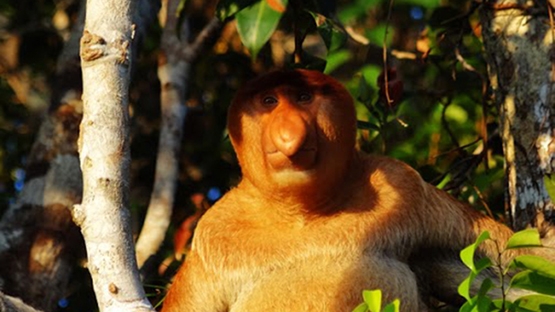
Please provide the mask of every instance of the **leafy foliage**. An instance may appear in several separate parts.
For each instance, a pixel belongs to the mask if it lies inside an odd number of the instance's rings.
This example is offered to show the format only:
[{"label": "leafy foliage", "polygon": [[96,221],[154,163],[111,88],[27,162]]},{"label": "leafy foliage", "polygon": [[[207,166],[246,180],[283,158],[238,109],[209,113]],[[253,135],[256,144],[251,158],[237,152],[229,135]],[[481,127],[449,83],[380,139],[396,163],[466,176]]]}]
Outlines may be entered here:
[{"label": "leafy foliage", "polygon": [[362,303],[353,310],[353,312],[400,312],[400,303],[399,299],[396,299],[392,302],[388,304],[382,309],[382,293],[379,289],[377,290],[367,290],[363,291],[362,295],[363,295],[364,302]]},{"label": "leafy foliage", "polygon": [[[283,2],[276,6],[271,6],[268,1],[261,1],[236,13],[237,29],[244,45],[251,51],[252,57],[255,60],[263,45],[267,42],[276,28],[281,17],[284,12],[287,1],[283,0]],[[279,2],[278,0],[274,2]]]},{"label": "leafy foliage", "polygon": [[258,1],[256,0],[223,0],[218,2],[217,8],[216,10],[216,14],[222,21],[233,16],[233,15],[247,7],[252,5]]},{"label": "leafy foliage", "polygon": [[[482,243],[490,238],[487,231],[481,234],[474,243],[461,251],[460,256],[462,261],[470,270],[469,276],[462,282],[458,289],[460,295],[466,299],[466,303],[461,307],[460,312],[475,311],[555,311],[555,291],[552,287],[555,283],[555,263],[538,256],[528,255],[517,256],[511,263],[508,268],[504,268],[501,263],[497,263],[496,259],[482,258],[477,260],[475,252]],[[491,279],[487,278],[482,281],[478,293],[473,296],[470,292],[470,287],[480,273],[494,266],[499,272],[499,279],[498,283],[504,297],[510,289],[520,289],[532,291],[538,294],[523,296],[511,302],[506,298],[494,299],[489,296],[489,292],[496,287]],[[537,230],[529,229],[515,233],[507,243],[506,247],[499,251],[500,255],[511,249],[528,248],[533,247],[542,248]],[[504,283],[510,277],[508,288]]]}]

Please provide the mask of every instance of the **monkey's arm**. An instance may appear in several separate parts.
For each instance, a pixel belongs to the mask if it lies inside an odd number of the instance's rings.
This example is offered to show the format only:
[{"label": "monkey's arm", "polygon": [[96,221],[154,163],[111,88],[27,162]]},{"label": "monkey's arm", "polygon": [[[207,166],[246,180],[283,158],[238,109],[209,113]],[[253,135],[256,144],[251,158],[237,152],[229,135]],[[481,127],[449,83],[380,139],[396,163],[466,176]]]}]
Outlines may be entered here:
[{"label": "monkey's arm", "polygon": [[[508,227],[477,211],[468,205],[454,198],[447,193],[425,182],[415,170],[407,165],[396,160],[380,157],[371,157],[370,162],[370,184],[373,189],[368,192],[375,193],[377,200],[377,210],[386,212],[390,215],[389,222],[401,224],[407,235],[406,240],[410,242],[410,246],[402,246],[416,252],[422,249],[455,250],[457,254],[461,250],[472,243],[485,230],[490,231],[492,239],[499,242],[500,249],[513,233]],[[487,241],[482,244],[482,251],[488,256],[497,256],[497,247],[493,241]]]},{"label": "monkey's arm", "polygon": [[[489,231],[491,239],[483,242],[478,249],[478,257],[489,257],[493,262],[501,261],[502,267],[507,267],[513,258],[522,254],[532,254],[544,257],[552,261],[555,260],[555,253],[553,248],[535,248],[519,249],[504,251],[507,241],[514,233],[510,228],[479,212],[468,205],[455,199],[448,194],[428,184],[426,188],[428,214],[430,217],[427,237],[435,246],[430,249],[417,250],[412,256],[410,262],[411,269],[417,274],[419,285],[423,292],[450,304],[457,305],[463,302],[457,292],[457,286],[469,275],[469,269],[460,261],[459,252],[467,246],[473,243],[483,231]],[[499,277],[495,267],[491,269],[484,271],[473,284],[472,293],[477,292],[482,280],[489,277],[495,284],[499,283]],[[507,295],[508,299],[513,300],[530,292],[512,288]],[[503,297],[499,289],[495,289],[489,294],[495,298]],[[500,258],[498,254],[503,251]]]},{"label": "monkey's arm", "polygon": [[[487,216],[476,210],[469,205],[454,198],[451,195],[428,184],[425,184],[425,200],[427,213],[429,217],[428,224],[424,227],[428,232],[428,238],[432,243],[432,247],[436,247],[447,248],[455,250],[458,257],[458,252],[467,246],[475,242],[476,238],[484,231],[489,231],[491,240],[487,240],[480,245],[479,250],[480,253],[493,259],[497,259],[499,251],[503,250],[507,241],[514,232],[505,225]],[[503,257],[502,261],[504,265],[508,263],[515,254],[510,252]]]},{"label": "monkey's arm", "polygon": [[169,312],[192,311],[198,312],[209,311],[226,311],[226,306],[223,298],[224,294],[217,281],[217,272],[208,272],[201,258],[194,249],[192,250],[187,257],[185,262],[177,274],[163,304],[162,312]]}]

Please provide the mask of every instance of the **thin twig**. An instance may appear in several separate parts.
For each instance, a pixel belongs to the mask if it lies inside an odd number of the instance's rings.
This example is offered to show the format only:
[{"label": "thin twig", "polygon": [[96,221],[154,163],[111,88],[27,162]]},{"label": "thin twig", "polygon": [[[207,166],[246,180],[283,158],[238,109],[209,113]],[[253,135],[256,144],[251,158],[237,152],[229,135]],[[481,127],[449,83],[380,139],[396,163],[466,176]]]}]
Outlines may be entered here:
[{"label": "thin twig", "polygon": [[387,105],[389,106],[392,102],[391,98],[390,98],[388,82],[389,82],[388,71],[388,66],[387,39],[388,31],[391,19],[391,16],[394,0],[390,0],[389,5],[387,18],[385,28],[385,32],[383,42],[383,61],[384,83],[384,88]]},{"label": "thin twig", "polygon": [[198,57],[206,45],[207,42],[217,34],[218,34],[222,27],[224,23],[214,16],[209,22],[196,37],[192,43],[187,45],[185,49],[183,49],[183,59],[188,62],[191,62]]},{"label": "thin twig", "polygon": [[[455,53],[456,58],[462,65],[465,70],[472,72],[478,75],[482,83],[481,96],[482,94],[482,117],[480,133],[481,138],[484,144],[484,149],[486,152],[489,148],[488,143],[487,117],[487,102],[488,80],[479,72],[471,65],[467,62],[461,54],[459,49],[457,46]],[[489,169],[488,158],[487,152],[484,155],[484,164],[487,170]]]},{"label": "thin twig", "polygon": [[476,185],[472,184],[472,186],[484,208],[489,216],[492,218],[494,218],[493,212],[492,212],[483,195],[479,189]]}]

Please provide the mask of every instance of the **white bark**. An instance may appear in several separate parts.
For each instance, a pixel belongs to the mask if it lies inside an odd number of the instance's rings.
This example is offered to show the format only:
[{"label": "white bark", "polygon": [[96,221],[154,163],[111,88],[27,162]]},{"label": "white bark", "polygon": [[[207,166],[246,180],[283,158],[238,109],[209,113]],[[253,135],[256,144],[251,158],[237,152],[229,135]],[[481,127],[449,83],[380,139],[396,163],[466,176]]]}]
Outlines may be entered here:
[{"label": "white bark", "polygon": [[81,59],[83,75],[83,98],[84,104],[79,143],[79,153],[83,178],[83,199],[81,205],[76,205],[72,211],[74,220],[81,228],[86,244],[88,263],[98,304],[101,311],[154,311],[146,298],[140,281],[134,253],[128,205],[129,189],[129,165],[130,161],[128,99],[130,44],[133,34],[133,29],[131,21],[133,4],[131,0],[88,0],[84,34],[81,40]]}]

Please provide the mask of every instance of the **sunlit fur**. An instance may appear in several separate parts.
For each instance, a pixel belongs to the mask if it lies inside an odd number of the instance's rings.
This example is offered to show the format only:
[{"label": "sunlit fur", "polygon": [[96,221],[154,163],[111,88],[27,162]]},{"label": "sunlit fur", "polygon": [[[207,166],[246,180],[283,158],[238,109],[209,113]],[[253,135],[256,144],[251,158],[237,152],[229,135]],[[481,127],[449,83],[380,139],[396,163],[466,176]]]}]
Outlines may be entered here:
[{"label": "sunlit fur", "polygon": [[[382,289],[385,303],[400,298],[402,311],[426,311],[423,295],[434,295],[446,300],[456,300],[456,287],[463,280],[465,271],[458,258],[458,251],[474,241],[481,231],[490,230],[493,237],[502,245],[512,233],[508,228],[477,212],[423,181],[417,172],[405,164],[388,158],[365,155],[355,149],[356,121],[352,98],[342,85],[330,77],[314,71],[297,70],[273,72],[251,82],[238,92],[229,110],[228,128],[242,171],[243,179],[208,211],[198,224],[190,253],[176,277],[165,301],[163,311],[350,311],[362,301],[362,291],[366,289]],[[497,248],[493,242],[486,242],[480,252],[497,258]],[[442,277],[438,280],[432,277],[436,272]],[[507,254],[503,261],[507,262],[511,254]]]}]

